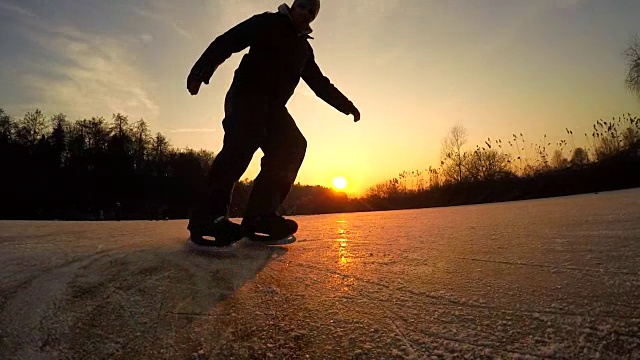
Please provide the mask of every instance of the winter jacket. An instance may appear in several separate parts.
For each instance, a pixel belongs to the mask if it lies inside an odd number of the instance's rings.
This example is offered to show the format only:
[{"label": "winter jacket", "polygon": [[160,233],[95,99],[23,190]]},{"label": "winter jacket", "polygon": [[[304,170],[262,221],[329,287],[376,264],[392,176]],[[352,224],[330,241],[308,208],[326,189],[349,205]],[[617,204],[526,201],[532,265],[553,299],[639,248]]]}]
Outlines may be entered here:
[{"label": "winter jacket", "polygon": [[315,61],[313,50],[309,42],[310,36],[298,32],[289,16],[281,11],[276,13],[268,12],[254,16],[237,25],[215,39],[194,65],[189,76],[207,84],[217,67],[232,55],[249,47],[249,52],[245,54],[235,73],[232,88],[236,92],[257,92],[267,96],[272,104],[285,106],[292,95],[301,78],[305,81],[316,95],[338,110],[349,115],[355,107],[322,73]]}]

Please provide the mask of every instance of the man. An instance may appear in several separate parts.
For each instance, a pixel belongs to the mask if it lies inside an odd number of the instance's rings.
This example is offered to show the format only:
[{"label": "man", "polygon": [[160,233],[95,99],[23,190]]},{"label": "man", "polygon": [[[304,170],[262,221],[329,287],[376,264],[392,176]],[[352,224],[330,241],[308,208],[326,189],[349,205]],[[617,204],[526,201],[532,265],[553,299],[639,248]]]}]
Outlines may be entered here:
[{"label": "man", "polygon": [[268,234],[274,239],[285,237],[298,231],[296,222],[278,215],[277,211],[289,192],[304,158],[307,143],[285,106],[301,78],[306,82],[316,95],[344,114],[353,115],[355,123],[360,119],[359,111],[321,72],[315,61],[313,50],[309,42],[311,32],[310,23],[317,17],[320,7],[320,0],[295,0],[291,6],[284,4],[279,7],[277,12],[268,12],[254,16],[232,28],[214,40],[194,65],[187,79],[187,88],[192,95],[196,95],[202,83],[207,84],[217,67],[234,53],[250,48],[235,72],[234,78],[225,100],[225,116],[222,123],[225,133],[222,148],[214,160],[209,173],[208,196],[193,210],[188,227],[193,239],[199,239],[200,244],[218,246],[203,240],[203,236],[216,238],[215,243],[229,242],[229,234],[236,234],[237,226],[228,220],[229,205],[234,184],[238,181],[247,168],[255,152],[260,148],[265,155],[261,160],[261,171],[255,180],[246,209],[243,215],[242,226],[246,232]]}]

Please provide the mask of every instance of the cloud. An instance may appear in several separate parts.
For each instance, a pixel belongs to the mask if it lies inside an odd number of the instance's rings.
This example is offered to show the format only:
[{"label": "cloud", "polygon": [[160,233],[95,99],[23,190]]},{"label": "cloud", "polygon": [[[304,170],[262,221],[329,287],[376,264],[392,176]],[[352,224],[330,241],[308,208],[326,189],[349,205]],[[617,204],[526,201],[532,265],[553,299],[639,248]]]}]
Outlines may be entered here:
[{"label": "cloud", "polygon": [[152,42],[154,38],[153,35],[145,33],[146,34],[141,34],[139,37],[142,42],[144,43],[148,43]]},{"label": "cloud", "polygon": [[191,39],[192,37],[191,33],[186,30],[179,25],[170,15],[161,12],[155,9],[147,8],[141,8],[135,7],[134,10],[137,14],[159,22],[172,28],[175,32],[188,39]]},{"label": "cloud", "polygon": [[0,1],[0,12],[4,12],[7,13],[21,17],[29,17],[33,18],[37,17],[34,13],[29,10],[14,4],[9,3],[2,1]]},{"label": "cloud", "polygon": [[150,41],[150,35],[130,36],[118,36],[93,32],[68,25],[61,25],[43,17],[38,16],[26,9],[0,2],[0,9],[16,14],[20,23],[20,34],[28,39],[27,43],[38,56],[26,55],[26,52],[16,54],[15,62],[19,62],[20,70],[16,71],[18,84],[26,91],[27,100],[22,102],[24,107],[45,109],[56,112],[64,112],[73,117],[104,116],[119,112],[134,117],[143,117],[149,121],[158,117],[159,107],[153,100],[147,90],[147,79],[136,64],[135,49],[139,44]]}]

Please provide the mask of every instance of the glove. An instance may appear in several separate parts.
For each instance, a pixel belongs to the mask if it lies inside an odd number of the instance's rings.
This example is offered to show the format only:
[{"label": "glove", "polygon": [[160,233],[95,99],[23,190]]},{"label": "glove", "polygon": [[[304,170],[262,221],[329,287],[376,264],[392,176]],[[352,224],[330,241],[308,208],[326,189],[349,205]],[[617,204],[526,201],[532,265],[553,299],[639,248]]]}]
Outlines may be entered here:
[{"label": "glove", "polygon": [[187,88],[190,94],[193,95],[197,95],[202,84],[202,80],[200,80],[200,78],[196,76],[192,73],[191,72],[187,78]]},{"label": "glove", "polygon": [[360,116],[361,116],[359,111],[352,103],[352,107],[349,111],[347,115],[353,115],[354,119],[354,122],[358,122],[360,120]]}]

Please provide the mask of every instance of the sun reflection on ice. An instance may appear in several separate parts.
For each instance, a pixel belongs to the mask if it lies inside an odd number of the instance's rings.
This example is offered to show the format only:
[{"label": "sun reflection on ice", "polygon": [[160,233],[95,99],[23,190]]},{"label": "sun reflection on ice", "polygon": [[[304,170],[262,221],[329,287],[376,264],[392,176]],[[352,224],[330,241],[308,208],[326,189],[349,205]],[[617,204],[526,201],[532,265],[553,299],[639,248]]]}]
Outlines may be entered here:
[{"label": "sun reflection on ice", "polygon": [[336,263],[337,273],[332,279],[332,285],[336,287],[337,292],[344,296],[352,296],[353,287],[357,282],[357,278],[358,266],[362,264],[358,261],[357,238],[357,234],[352,233],[352,230],[344,216],[340,216],[336,221],[336,236],[332,247],[336,252],[337,258]]},{"label": "sun reflection on ice", "polygon": [[339,224],[337,231],[338,237],[336,241],[338,249],[338,263],[343,269],[349,265],[352,261],[352,256],[349,251],[348,247],[349,239],[347,238],[348,232],[346,225],[348,221],[341,219],[335,222]]},{"label": "sun reflection on ice", "polygon": [[344,267],[351,263],[351,258],[349,253],[347,249],[346,248],[346,243],[341,243],[340,246],[341,246],[339,250],[339,264],[343,267]]}]

